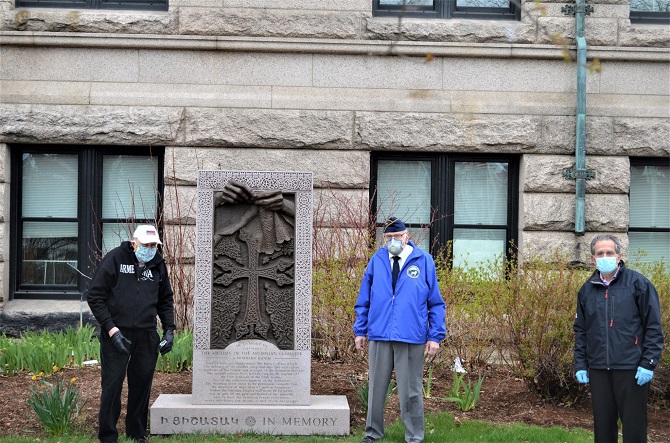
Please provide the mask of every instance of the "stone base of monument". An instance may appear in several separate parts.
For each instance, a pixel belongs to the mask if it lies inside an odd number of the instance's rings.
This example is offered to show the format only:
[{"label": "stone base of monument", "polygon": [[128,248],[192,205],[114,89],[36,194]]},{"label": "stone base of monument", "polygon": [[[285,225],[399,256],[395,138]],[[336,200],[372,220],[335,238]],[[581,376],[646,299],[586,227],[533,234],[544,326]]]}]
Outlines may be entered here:
[{"label": "stone base of monument", "polygon": [[150,428],[151,434],[163,435],[174,434],[250,433],[280,435],[348,435],[350,430],[350,409],[345,396],[323,395],[310,395],[310,405],[293,406],[289,405],[192,405],[192,394],[161,394],[150,408]]}]

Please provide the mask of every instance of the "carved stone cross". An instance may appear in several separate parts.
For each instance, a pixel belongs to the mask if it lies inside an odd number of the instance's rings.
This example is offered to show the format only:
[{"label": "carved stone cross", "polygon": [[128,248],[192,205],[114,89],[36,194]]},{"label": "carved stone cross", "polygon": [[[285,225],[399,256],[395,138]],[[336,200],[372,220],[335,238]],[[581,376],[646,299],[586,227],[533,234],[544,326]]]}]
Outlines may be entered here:
[{"label": "carved stone cross", "polygon": [[236,326],[236,339],[260,337],[267,340],[267,335],[270,325],[264,321],[261,315],[261,307],[259,289],[259,278],[266,278],[274,281],[280,286],[292,283],[292,279],[282,273],[292,265],[292,260],[280,259],[278,263],[270,266],[259,266],[259,241],[252,233],[245,229],[240,229],[239,239],[246,243],[248,250],[248,263],[246,267],[236,265],[233,261],[225,259],[216,264],[225,272],[213,282],[228,286],[234,281],[241,278],[248,278],[248,288],[246,308],[243,321]]}]

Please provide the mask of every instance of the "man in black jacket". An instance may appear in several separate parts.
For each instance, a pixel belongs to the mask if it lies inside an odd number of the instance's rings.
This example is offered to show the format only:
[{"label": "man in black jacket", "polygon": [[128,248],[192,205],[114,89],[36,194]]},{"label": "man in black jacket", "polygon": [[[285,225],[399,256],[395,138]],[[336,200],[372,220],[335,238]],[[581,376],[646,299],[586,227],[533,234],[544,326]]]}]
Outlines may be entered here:
[{"label": "man in black jacket", "polygon": [[[135,231],[132,242],[126,241],[106,254],[95,273],[88,291],[88,304],[101,327],[100,347],[101,351],[101,384],[102,390],[99,417],[99,440],[104,443],[118,441],[117,421],[120,415],[122,386],[127,372],[128,382],[128,398],[126,422],[126,437],[141,443],[146,442],[148,409],[152,381],[159,352],[165,354],[171,350],[174,338],[174,322],[173,293],[163,257],[156,250],[161,243],[156,227],[149,225],[139,225]],[[157,315],[160,319],[164,332],[162,342],[157,331]]]},{"label": "man in black jacket", "polygon": [[606,234],[595,237],[591,244],[591,258],[597,269],[579,291],[574,325],[575,337],[574,357],[577,382],[591,384],[591,391],[595,442],[617,442],[618,432],[617,419],[621,418],[624,443],[638,443],[647,441],[647,403],[649,384],[660,358],[663,344],[659,299],[656,289],[648,279],[639,273],[626,268],[621,258],[621,245],[617,237]]}]

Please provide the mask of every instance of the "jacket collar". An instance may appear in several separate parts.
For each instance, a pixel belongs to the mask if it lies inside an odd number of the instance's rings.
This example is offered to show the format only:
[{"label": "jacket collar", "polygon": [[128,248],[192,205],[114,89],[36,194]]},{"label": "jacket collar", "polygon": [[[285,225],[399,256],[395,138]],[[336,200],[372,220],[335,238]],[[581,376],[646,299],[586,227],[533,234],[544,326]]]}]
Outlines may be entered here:
[{"label": "jacket collar", "polygon": [[600,271],[596,269],[593,273],[590,279],[589,278],[590,283],[599,285],[604,286],[610,286],[621,279],[623,274],[626,269],[624,260],[620,260],[618,270],[614,278],[610,281],[608,285],[603,282],[600,275]]}]

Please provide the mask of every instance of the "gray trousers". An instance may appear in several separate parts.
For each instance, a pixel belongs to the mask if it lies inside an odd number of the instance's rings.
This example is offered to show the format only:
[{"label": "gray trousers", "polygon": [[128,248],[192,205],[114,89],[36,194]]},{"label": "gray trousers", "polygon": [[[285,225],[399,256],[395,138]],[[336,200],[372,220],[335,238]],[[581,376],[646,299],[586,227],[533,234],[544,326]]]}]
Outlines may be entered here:
[{"label": "gray trousers", "polygon": [[420,345],[397,342],[369,341],[369,380],[368,409],[366,425],[366,435],[378,439],[384,437],[384,410],[386,399],[386,395],[392,372],[395,369],[402,421],[406,428],[405,439],[406,443],[421,443],[424,438],[423,383],[424,345]]}]

